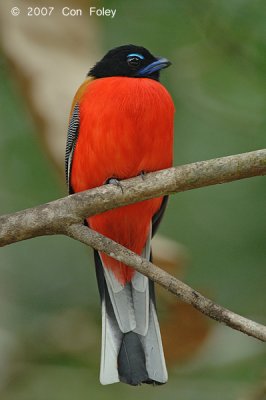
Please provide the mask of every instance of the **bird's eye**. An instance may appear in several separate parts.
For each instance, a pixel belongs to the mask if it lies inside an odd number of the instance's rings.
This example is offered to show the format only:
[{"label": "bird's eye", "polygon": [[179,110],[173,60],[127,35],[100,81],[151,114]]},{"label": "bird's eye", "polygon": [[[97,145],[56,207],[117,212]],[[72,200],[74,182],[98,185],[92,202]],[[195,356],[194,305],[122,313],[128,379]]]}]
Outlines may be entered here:
[{"label": "bird's eye", "polygon": [[137,54],[133,53],[127,56],[127,62],[130,68],[133,69],[137,69],[140,65],[142,61],[144,58],[141,54]]}]

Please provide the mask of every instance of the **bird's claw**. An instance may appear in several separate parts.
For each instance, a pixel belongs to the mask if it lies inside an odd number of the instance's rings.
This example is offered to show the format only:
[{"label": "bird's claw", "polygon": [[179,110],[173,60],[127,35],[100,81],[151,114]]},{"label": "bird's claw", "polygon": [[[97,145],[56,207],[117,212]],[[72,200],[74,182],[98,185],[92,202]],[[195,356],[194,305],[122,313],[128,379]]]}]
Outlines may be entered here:
[{"label": "bird's claw", "polygon": [[143,181],[145,181],[146,173],[147,175],[146,171],[141,171],[140,175]]},{"label": "bird's claw", "polygon": [[124,191],[121,183],[119,182],[121,181],[116,178],[110,178],[106,180],[105,184],[111,184],[116,186],[120,188],[122,193],[124,193]]}]

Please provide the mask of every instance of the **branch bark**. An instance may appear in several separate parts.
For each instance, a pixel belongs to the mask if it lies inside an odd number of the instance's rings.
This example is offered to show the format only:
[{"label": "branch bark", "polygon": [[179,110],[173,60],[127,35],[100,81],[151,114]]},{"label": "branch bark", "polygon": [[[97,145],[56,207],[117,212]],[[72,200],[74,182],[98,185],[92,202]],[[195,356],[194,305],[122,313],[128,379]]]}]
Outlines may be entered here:
[{"label": "branch bark", "polygon": [[72,238],[92,247],[99,251],[104,252],[117,260],[122,262],[132,267],[175,295],[181,300],[191,305],[204,314],[213,319],[229,326],[232,328],[262,341],[266,341],[266,327],[251,320],[245,318],[215,303],[181,281],[166,272],[147,260],[139,256],[128,249],[96,232],[83,225],[77,224],[73,224],[66,228],[65,234]]},{"label": "branch bark", "polygon": [[236,314],[216,304],[188,286],[146,260],[127,249],[83,225],[85,218],[114,208],[160,196],[217,184],[224,183],[260,175],[266,175],[266,149],[190,164],[147,174],[144,179],[138,177],[121,181],[122,189],[113,185],[107,185],[60,199],[40,206],[0,217],[0,247],[23,240],[43,235],[63,234],[89,245],[134,268],[159,284],[206,315],[233,328],[262,341],[266,341],[266,327]]},{"label": "branch bark", "polygon": [[0,217],[0,247],[19,241],[43,235],[59,234],[63,232],[66,225],[80,223],[87,217],[121,206],[156,197],[208,186],[219,184],[266,174],[266,149],[194,163],[146,174],[144,178],[138,177],[121,181],[122,189],[114,185],[107,185],[83,192],[78,193],[40,206]]}]

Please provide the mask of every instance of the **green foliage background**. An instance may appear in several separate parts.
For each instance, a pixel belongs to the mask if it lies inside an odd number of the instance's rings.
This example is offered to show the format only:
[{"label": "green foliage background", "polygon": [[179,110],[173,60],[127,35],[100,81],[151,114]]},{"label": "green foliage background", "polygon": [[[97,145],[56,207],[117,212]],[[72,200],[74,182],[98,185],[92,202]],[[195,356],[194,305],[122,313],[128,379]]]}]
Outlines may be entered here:
[{"label": "green foliage background", "polygon": [[[223,329],[222,348],[209,346],[194,360],[171,370],[168,384],[160,388],[132,388],[122,385],[103,387],[98,383],[98,375],[100,352],[100,312],[95,278],[89,251],[80,244],[62,237],[44,237],[2,248],[0,254],[0,364],[2,400],[95,398],[100,399],[115,398],[119,395],[129,398],[165,398],[230,400],[246,396],[259,384],[266,363],[262,346],[253,340]],[[162,73],[162,81],[172,94],[176,107],[175,134],[175,165],[258,149],[265,147],[265,86],[266,36],[265,25],[266,9],[263,1],[234,0],[230,1],[200,0],[174,1],[144,0],[138,3],[127,0],[108,0],[98,5],[118,9],[114,19],[102,18],[100,22],[102,30],[103,51],[124,43],[140,44],[148,48],[154,53],[169,58],[173,65]],[[188,249],[191,259],[185,282],[197,288],[205,288],[216,301],[233,310],[262,322],[265,318],[265,200],[266,190],[264,177],[183,193],[172,197],[160,232],[184,244]],[[36,129],[24,104],[24,100],[10,74],[5,59],[1,56],[0,81],[0,175],[1,185],[0,200],[1,214],[33,206],[63,196],[66,192],[44,152],[36,134]],[[85,317],[84,330],[92,336],[86,347],[71,352],[62,350],[49,335],[50,323],[58,315],[69,309],[80,310]]]}]

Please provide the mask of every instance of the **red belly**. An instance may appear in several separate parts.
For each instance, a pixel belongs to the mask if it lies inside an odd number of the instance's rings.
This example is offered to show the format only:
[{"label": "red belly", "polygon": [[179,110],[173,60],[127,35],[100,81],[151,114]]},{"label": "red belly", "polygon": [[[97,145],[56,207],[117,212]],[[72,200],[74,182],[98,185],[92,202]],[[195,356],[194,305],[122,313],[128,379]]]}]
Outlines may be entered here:
[{"label": "red belly", "polygon": [[[77,192],[102,185],[108,179],[112,177],[123,179],[139,175],[143,171],[148,172],[167,168],[172,165],[173,127],[173,119],[174,107],[170,96],[164,87],[159,83],[153,80],[145,78],[137,78],[114,77],[108,78],[96,79],[89,84],[80,102],[80,129],[73,159],[71,177],[71,185],[74,191]],[[162,198],[157,198],[106,212],[88,219],[90,227],[137,253],[141,254],[147,238],[152,217],[160,207]],[[107,267],[111,268],[120,282],[125,283],[132,278],[133,270],[119,262],[101,253],[104,262]]]}]

